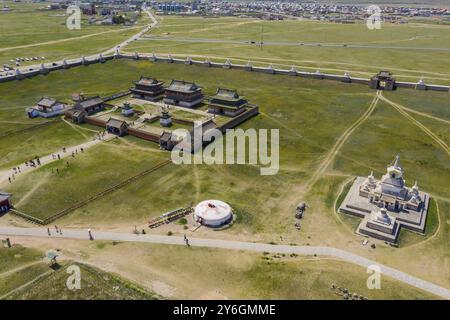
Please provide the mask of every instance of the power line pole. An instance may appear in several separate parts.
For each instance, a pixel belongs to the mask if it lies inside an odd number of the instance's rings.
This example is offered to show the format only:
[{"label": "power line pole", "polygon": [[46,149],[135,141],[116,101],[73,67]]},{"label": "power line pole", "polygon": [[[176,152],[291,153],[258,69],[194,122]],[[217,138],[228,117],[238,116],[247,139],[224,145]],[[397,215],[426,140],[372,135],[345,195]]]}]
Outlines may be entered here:
[{"label": "power line pole", "polygon": [[260,48],[262,51],[263,47],[263,41],[264,31],[263,26],[264,26],[262,21],[261,28],[260,43]]}]

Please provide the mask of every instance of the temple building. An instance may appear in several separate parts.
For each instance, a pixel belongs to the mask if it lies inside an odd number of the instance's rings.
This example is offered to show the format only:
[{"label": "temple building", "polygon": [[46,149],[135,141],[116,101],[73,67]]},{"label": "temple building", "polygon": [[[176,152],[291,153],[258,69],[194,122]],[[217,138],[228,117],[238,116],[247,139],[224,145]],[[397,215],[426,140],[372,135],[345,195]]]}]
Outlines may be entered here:
[{"label": "temple building", "polygon": [[175,105],[188,108],[192,108],[200,104],[203,100],[202,88],[197,86],[195,83],[177,80],[172,80],[171,84],[165,89],[165,95],[164,102],[168,104]]},{"label": "temple building", "polygon": [[159,121],[160,119],[160,125],[164,127],[170,127],[172,124],[172,118],[167,108],[168,107],[162,107],[161,110],[161,115]]},{"label": "temple building", "polygon": [[128,125],[125,121],[112,118],[110,118],[106,123],[106,130],[110,133],[114,134],[121,137],[127,134],[128,126]]},{"label": "temple building", "polygon": [[0,191],[0,215],[5,213],[9,211],[12,207],[11,199],[12,195],[1,190]]},{"label": "temple building", "polygon": [[164,150],[172,150],[174,147],[178,142],[178,140],[173,136],[171,132],[165,131],[164,131],[159,140],[160,148]]},{"label": "temple building", "polygon": [[89,98],[76,102],[73,108],[70,109],[65,112],[65,118],[70,119],[75,123],[80,124],[85,122],[86,116],[88,116],[104,110],[105,106],[104,104],[104,100],[98,96],[94,96],[96,97]]},{"label": "temple building", "polygon": [[233,117],[245,111],[245,107],[247,104],[247,100],[244,99],[244,97],[238,95],[237,91],[223,88],[218,88],[215,95],[209,98],[208,108],[208,112],[210,113],[223,115]]},{"label": "temple building", "polygon": [[153,78],[141,76],[140,81],[134,81],[135,87],[130,89],[132,93],[134,98],[142,99],[152,101],[156,101],[162,99],[164,94],[165,90],[163,86],[163,82],[157,80]]},{"label": "temple building", "polygon": [[54,99],[46,97],[42,97],[38,102],[36,106],[28,108],[26,110],[28,117],[31,118],[41,117],[48,118],[53,117],[64,114],[68,107],[67,105]]},{"label": "temple building", "polygon": [[380,71],[379,73],[373,76],[370,80],[369,86],[373,89],[391,91],[396,89],[396,83],[395,79],[392,74],[388,71]]},{"label": "temple building", "polygon": [[103,99],[98,96],[94,96],[96,97],[89,98],[78,102],[74,105],[74,109],[81,110],[83,110],[89,115],[96,113],[100,111],[104,110],[104,103]]},{"label": "temple building", "polygon": [[[389,232],[395,232],[395,223],[398,223],[398,227],[404,227],[424,234],[426,218],[428,212],[429,200],[429,194],[420,191],[416,181],[412,187],[408,188],[403,177],[404,172],[400,164],[400,157],[396,156],[394,162],[388,166],[385,174],[378,180],[374,177],[373,172],[366,177],[357,177],[341,205],[338,212],[354,215],[364,219],[358,228],[358,232],[367,234],[367,229],[372,229],[382,220],[380,214],[384,217],[386,223],[390,218]],[[379,230],[381,228],[376,228],[380,232],[389,231],[386,228]],[[393,233],[386,242],[397,238],[392,238]]]}]

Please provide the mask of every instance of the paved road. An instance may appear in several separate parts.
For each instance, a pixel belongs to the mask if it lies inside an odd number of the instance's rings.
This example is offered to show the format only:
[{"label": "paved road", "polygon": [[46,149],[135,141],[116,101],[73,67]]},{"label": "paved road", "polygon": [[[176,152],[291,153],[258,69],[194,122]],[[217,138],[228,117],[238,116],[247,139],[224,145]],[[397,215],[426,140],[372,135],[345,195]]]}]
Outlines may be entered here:
[{"label": "paved road", "polygon": [[[306,255],[312,255],[325,256],[344,260],[366,268],[370,266],[378,266],[383,274],[397,280],[426,291],[446,299],[450,301],[450,290],[432,283],[415,277],[395,269],[379,264],[376,262],[349,252],[343,250],[330,247],[297,246],[283,245],[273,245],[261,243],[244,242],[224,240],[199,238],[189,238],[189,242],[191,246],[239,250],[244,250],[256,252],[263,252]],[[142,242],[159,244],[178,245],[185,245],[183,237],[174,236],[152,235],[141,235],[122,233],[92,231],[94,240],[120,241],[131,242]],[[0,235],[7,236],[21,236],[49,238],[46,228],[32,228],[0,227]],[[63,235],[57,235],[52,233],[50,237],[54,238],[83,239],[88,240],[88,230],[67,229],[63,231]]]},{"label": "paved road", "polygon": [[[374,45],[335,43],[307,42],[298,42],[276,41],[264,41],[262,45],[267,46],[305,46],[322,47],[345,48],[378,49],[414,50],[431,51],[440,51],[449,52],[450,48],[428,47],[404,46]],[[213,39],[209,38],[172,37],[167,36],[146,36],[139,39],[141,41],[168,41],[181,42],[204,43],[236,44],[243,44],[260,45],[260,41],[242,40]]]}]

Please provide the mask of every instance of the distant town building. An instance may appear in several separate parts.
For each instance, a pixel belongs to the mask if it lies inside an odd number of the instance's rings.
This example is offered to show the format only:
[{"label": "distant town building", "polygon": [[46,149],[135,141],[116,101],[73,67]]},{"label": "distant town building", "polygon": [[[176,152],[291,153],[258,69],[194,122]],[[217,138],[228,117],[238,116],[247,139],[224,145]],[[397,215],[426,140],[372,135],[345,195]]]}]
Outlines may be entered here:
[{"label": "distant town building", "polygon": [[116,119],[114,118],[110,118],[106,123],[106,130],[110,133],[114,134],[118,136],[123,136],[127,134],[128,125],[125,121]]}]

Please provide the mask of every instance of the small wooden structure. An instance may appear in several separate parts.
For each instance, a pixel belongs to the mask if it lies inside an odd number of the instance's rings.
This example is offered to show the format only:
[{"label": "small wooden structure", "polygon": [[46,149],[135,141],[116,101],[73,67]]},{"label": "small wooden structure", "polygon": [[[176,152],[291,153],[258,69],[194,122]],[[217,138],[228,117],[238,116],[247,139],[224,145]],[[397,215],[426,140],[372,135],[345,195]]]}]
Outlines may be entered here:
[{"label": "small wooden structure", "polygon": [[111,133],[119,136],[123,136],[127,134],[128,125],[125,121],[116,119],[114,118],[110,118],[106,123],[106,130]]},{"label": "small wooden structure", "polygon": [[160,216],[149,221],[149,228],[155,228],[164,224],[166,224],[182,218],[187,215],[191,214],[193,212],[193,208],[191,207],[186,207],[184,208],[180,208],[167,212]]},{"label": "small wooden structure", "polygon": [[168,131],[164,131],[159,140],[160,148],[164,150],[172,150],[176,143],[177,142],[173,140],[172,133]]}]

